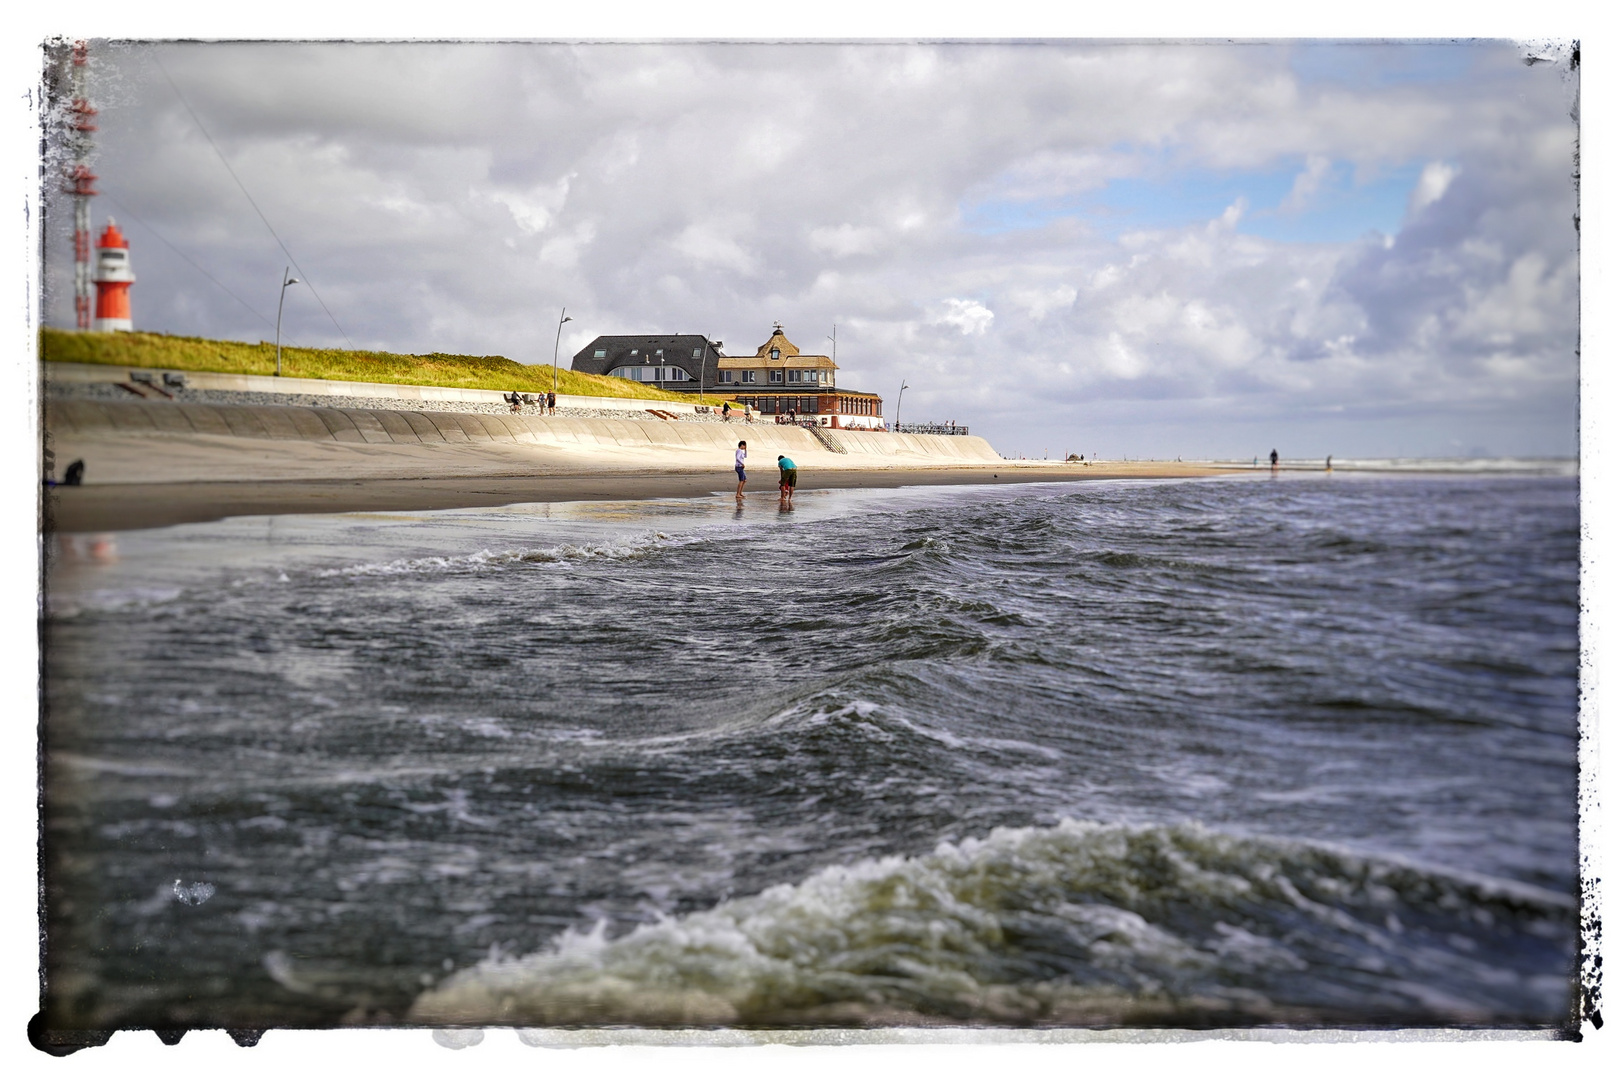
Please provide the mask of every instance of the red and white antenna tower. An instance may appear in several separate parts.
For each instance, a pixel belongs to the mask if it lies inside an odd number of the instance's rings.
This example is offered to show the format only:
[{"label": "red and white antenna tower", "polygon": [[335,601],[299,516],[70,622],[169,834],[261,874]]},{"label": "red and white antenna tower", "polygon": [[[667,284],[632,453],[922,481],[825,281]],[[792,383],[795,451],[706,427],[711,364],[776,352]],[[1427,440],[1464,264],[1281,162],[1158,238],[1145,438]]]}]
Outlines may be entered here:
[{"label": "red and white antenna tower", "polygon": [[68,136],[73,158],[72,164],[67,166],[64,192],[74,197],[75,302],[76,324],[81,331],[92,328],[93,290],[91,254],[91,220],[90,199],[99,193],[93,188],[97,177],[90,171],[89,162],[93,144],[92,135],[97,129],[94,119],[98,111],[90,105],[86,88],[87,42],[80,40],[73,44],[69,77],[70,94]]}]

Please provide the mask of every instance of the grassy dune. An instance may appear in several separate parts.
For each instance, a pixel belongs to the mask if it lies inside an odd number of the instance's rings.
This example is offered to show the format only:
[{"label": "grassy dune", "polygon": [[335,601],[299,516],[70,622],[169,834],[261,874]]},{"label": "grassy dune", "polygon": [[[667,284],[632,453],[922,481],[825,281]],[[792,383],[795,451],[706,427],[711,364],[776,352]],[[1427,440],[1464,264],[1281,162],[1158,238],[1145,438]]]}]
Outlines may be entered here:
[{"label": "grassy dune", "polygon": [[[474,357],[437,353],[419,356],[376,352],[282,347],[282,374],[288,377],[546,393],[554,388],[551,365],[523,365],[499,356]],[[41,331],[41,358],[46,361],[174,370],[270,375],[275,371],[275,346],[271,343],[247,343],[149,333],[89,333],[46,328]],[[590,396],[666,400],[719,405],[725,399],[712,395],[702,397],[663,391],[624,379],[560,370],[556,373],[559,393]]]}]

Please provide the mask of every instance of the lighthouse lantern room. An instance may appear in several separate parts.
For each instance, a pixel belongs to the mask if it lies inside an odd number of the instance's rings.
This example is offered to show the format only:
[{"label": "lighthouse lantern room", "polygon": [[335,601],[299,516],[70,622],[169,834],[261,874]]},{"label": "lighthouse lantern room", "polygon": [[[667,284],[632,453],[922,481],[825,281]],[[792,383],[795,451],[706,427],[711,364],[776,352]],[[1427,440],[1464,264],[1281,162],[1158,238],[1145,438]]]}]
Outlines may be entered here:
[{"label": "lighthouse lantern room", "polygon": [[129,294],[130,285],[136,280],[129,262],[128,243],[113,219],[109,218],[108,223],[98,242],[95,274],[93,279],[97,289],[94,326],[95,331],[133,331]]}]

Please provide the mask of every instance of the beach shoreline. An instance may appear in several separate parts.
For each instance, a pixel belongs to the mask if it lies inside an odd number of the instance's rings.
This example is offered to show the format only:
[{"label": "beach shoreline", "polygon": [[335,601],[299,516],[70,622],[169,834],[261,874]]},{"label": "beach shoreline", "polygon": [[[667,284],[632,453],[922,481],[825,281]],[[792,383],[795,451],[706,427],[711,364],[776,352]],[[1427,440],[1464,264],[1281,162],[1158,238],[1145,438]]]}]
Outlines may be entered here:
[{"label": "beach shoreline", "polygon": [[[730,470],[636,470],[599,468],[537,473],[340,479],[314,478],[93,484],[46,489],[43,504],[43,533],[117,532],[244,516],[319,513],[390,512],[502,506],[523,503],[696,498],[729,492],[735,483]],[[1223,475],[1232,470],[1164,462],[1079,464],[1009,461],[999,465],[898,466],[881,468],[825,468],[803,473],[799,489],[877,489],[916,486],[1071,482],[1126,479],[1171,479]],[[775,469],[761,468],[751,482],[750,495],[775,497]]]}]

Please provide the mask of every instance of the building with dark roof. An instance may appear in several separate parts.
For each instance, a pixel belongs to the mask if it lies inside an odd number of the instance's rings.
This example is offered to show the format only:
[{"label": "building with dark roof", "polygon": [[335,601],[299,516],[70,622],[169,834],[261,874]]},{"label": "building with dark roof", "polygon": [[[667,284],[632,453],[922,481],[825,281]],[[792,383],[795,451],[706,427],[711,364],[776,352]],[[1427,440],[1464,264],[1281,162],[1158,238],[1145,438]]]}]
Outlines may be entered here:
[{"label": "building with dark roof", "polygon": [[572,370],[629,379],[666,390],[716,392],[766,415],[842,428],[883,428],[882,399],[878,395],[837,387],[837,365],[829,356],[802,354],[777,323],[770,338],[751,355],[723,356],[718,351],[723,342],[711,342],[701,335],[642,335],[598,337],[573,357]]},{"label": "building with dark roof", "polygon": [[599,336],[573,357],[572,370],[591,374],[621,377],[666,390],[695,392],[718,387],[721,342],[711,342],[703,335],[641,335]]}]

